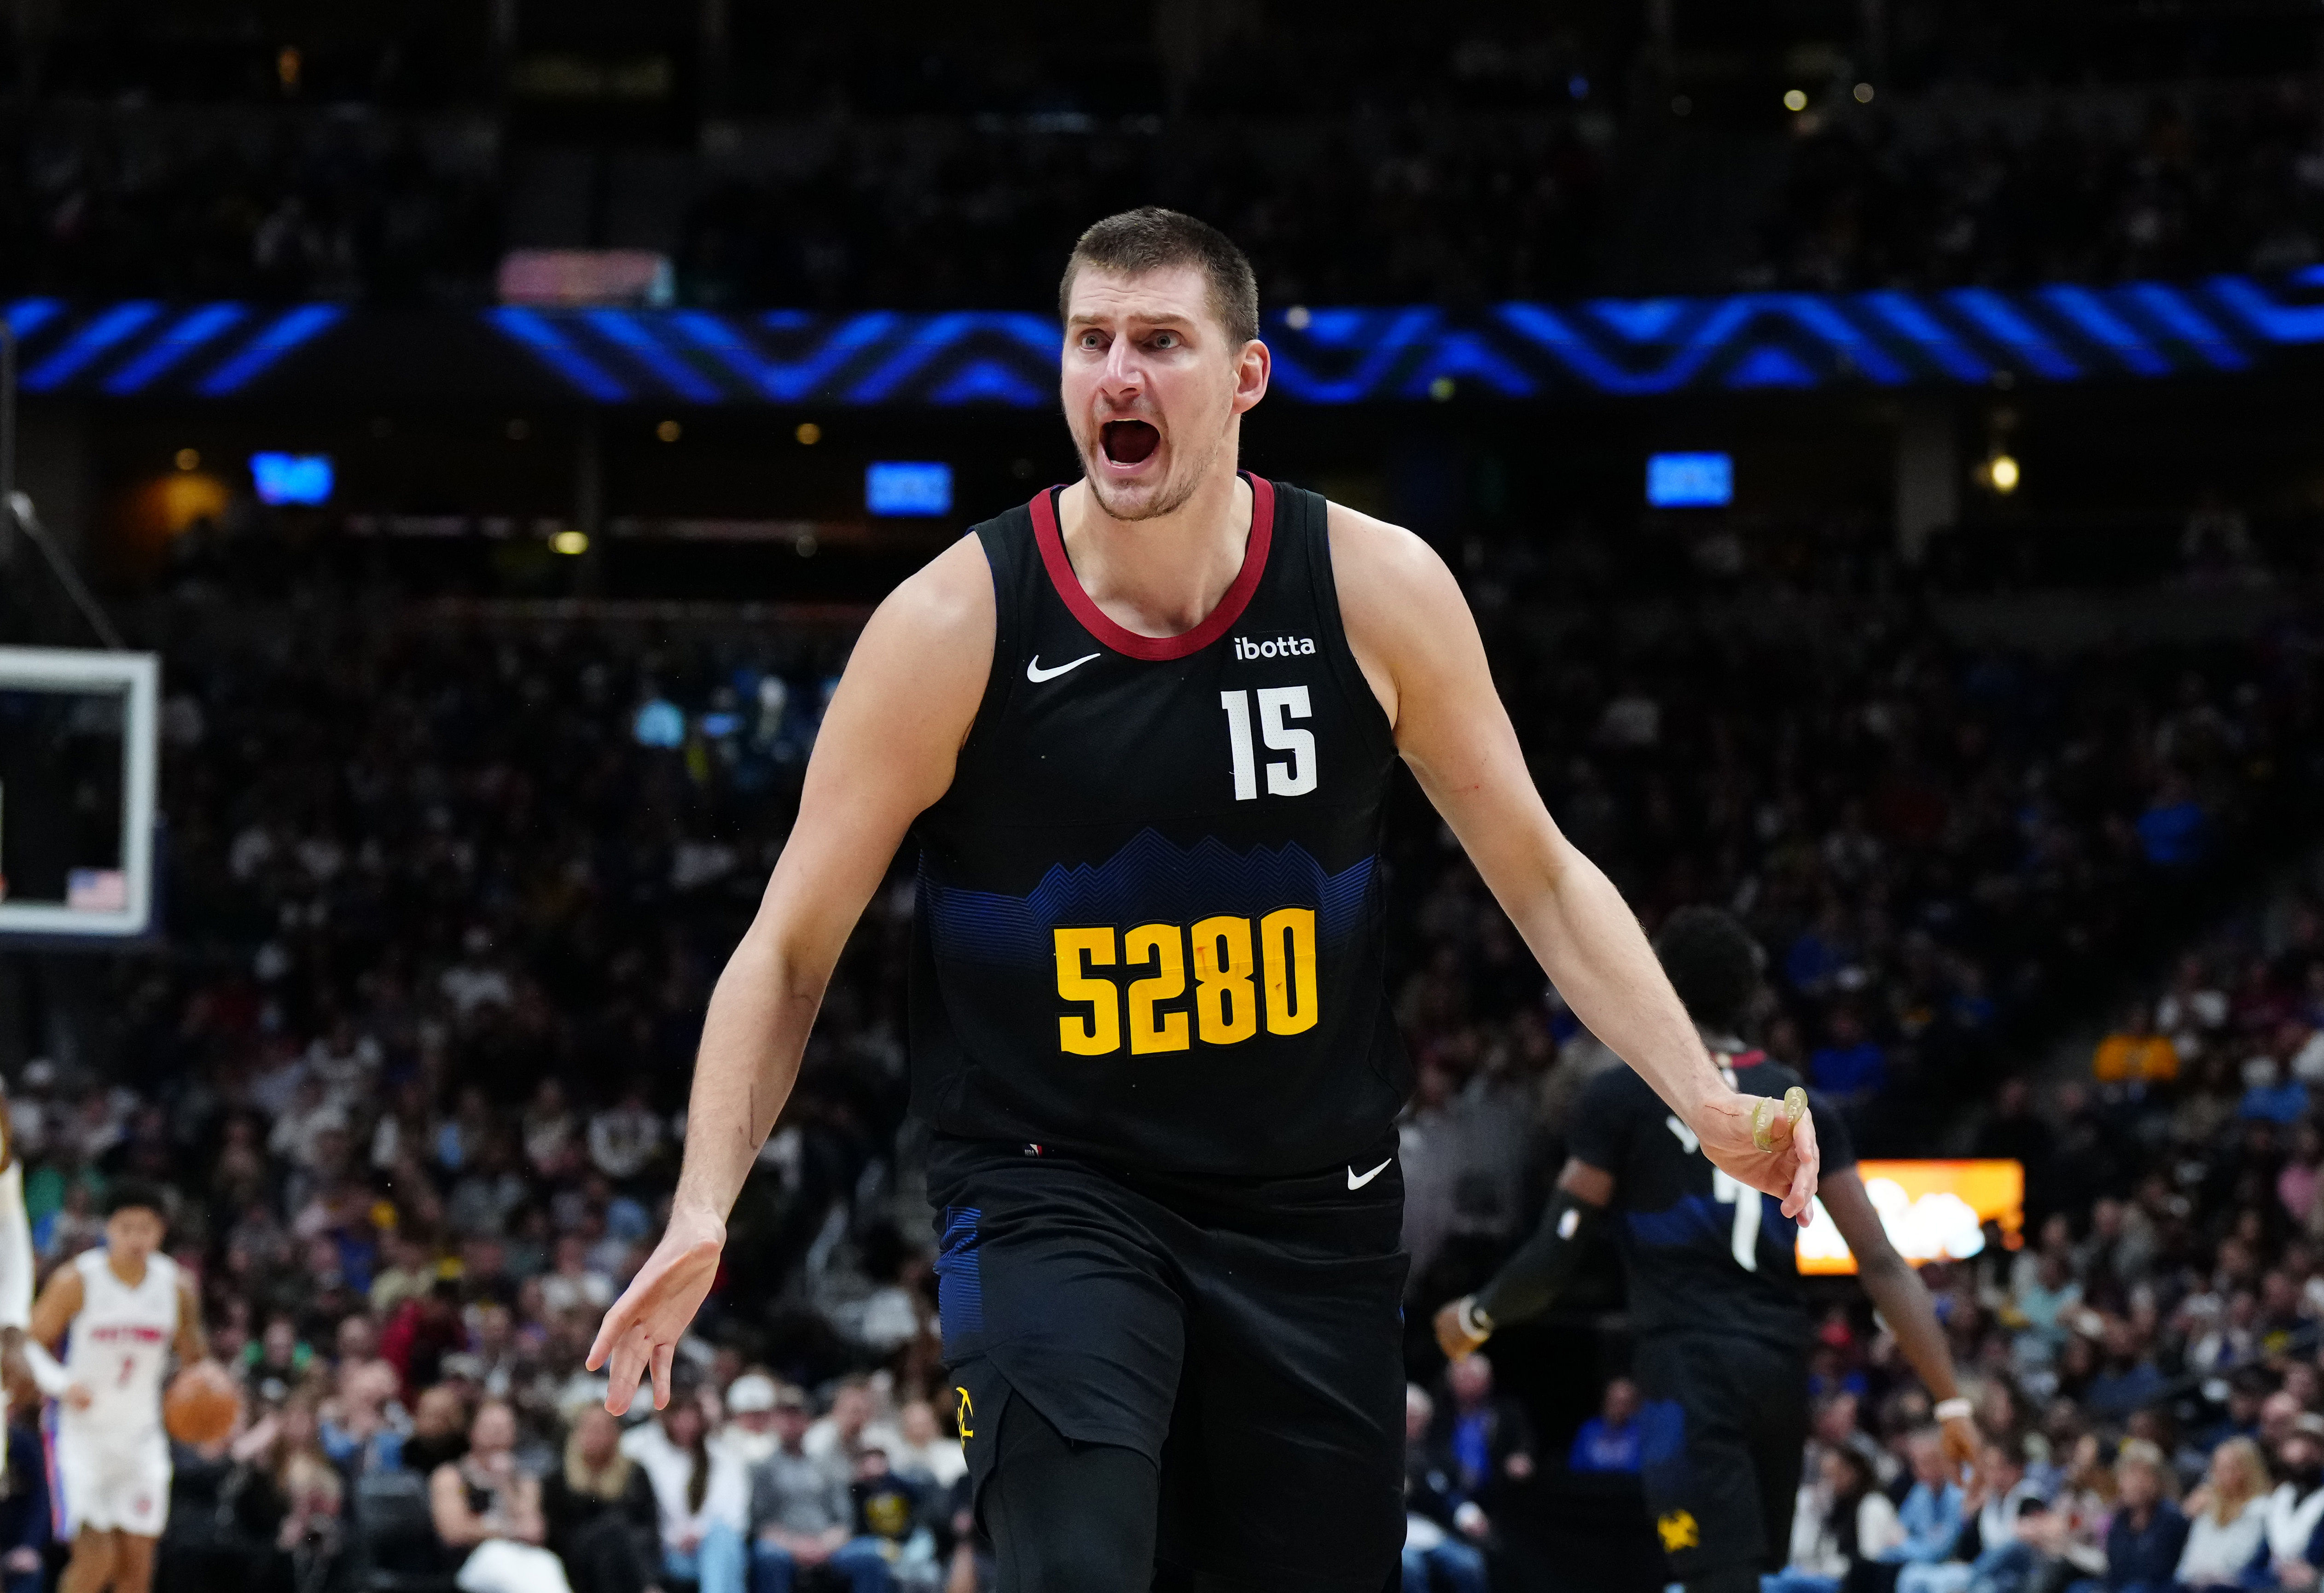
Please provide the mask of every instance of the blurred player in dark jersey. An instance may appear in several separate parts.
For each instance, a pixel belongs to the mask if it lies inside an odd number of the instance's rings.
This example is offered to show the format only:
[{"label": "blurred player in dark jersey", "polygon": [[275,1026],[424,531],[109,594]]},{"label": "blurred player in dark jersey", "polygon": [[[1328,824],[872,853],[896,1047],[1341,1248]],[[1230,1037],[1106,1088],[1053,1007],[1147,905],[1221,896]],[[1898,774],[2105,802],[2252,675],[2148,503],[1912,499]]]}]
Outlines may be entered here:
[{"label": "blurred player in dark jersey", "polygon": [[[1785,1557],[1807,1428],[1806,1355],[1813,1326],[1797,1279],[1794,1228],[1773,1204],[1712,1165],[1689,1130],[1630,1069],[1614,1068],[1588,1084],[1573,1118],[1568,1156],[1539,1230],[1481,1290],[1443,1307],[1434,1322],[1440,1344],[1455,1360],[1475,1350],[1496,1329],[1538,1314],[1555,1301],[1599,1230],[1609,1228],[1624,1258],[1637,1343],[1636,1373],[1645,1396],[1643,1483],[1665,1551],[1689,1593],[1750,1593]],[[1890,1243],[1865,1189],[1843,1119],[1820,1104],[1821,1198],[1855,1257],[1862,1283],[1934,1400],[1948,1459],[1963,1466],[1978,1454],[1978,1435],[1926,1288]],[[1674,912],[1655,941],[1655,952],[1714,1059],[1739,1091],[1780,1097],[1801,1081],[1737,1036],[1759,984],[1761,952],[1738,920],[1714,908]]]}]

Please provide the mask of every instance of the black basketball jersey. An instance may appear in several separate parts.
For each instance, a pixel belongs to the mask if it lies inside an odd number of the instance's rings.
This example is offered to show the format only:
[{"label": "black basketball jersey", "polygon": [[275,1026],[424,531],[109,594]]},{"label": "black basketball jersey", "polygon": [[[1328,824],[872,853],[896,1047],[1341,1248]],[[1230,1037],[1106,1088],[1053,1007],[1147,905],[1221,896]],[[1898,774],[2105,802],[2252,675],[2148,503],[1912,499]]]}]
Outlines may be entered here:
[{"label": "black basketball jersey", "polygon": [[[1797,1226],[1782,1213],[1780,1200],[1744,1185],[1712,1165],[1685,1125],[1632,1068],[1615,1065],[1592,1079],[1577,1102],[1568,1147],[1570,1156],[1615,1175],[1614,1227],[1625,1265],[1634,1327],[1642,1334],[1675,1331],[1743,1335],[1795,1350],[1804,1347],[1809,1323],[1796,1263]],[[1776,1098],[1803,1082],[1789,1069],[1755,1050],[1715,1058],[1745,1092]],[[1835,1173],[1856,1164],[1845,1125],[1836,1111],[1817,1100],[1814,1114],[1822,1171]]]},{"label": "black basketball jersey", "polygon": [[1108,619],[1079,585],[1057,529],[1056,490],[975,529],[993,575],[998,622],[991,676],[949,789],[916,824],[921,853],[910,999],[913,1107],[941,1133],[1032,1144],[1166,1170],[1257,1176],[1309,1172],[1368,1151],[1386,1135],[1407,1092],[1410,1074],[1384,993],[1379,833],[1395,749],[1386,716],[1346,645],[1320,496],[1250,476],[1254,511],[1242,567],[1216,610],[1192,631],[1168,640],[1137,636]]}]

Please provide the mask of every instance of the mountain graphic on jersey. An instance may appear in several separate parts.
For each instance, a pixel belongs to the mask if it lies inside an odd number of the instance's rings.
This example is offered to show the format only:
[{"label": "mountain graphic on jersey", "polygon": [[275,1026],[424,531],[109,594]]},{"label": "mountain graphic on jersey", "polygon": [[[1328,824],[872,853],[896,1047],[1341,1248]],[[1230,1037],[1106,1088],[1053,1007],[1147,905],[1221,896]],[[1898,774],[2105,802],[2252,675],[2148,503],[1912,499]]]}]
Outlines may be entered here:
[{"label": "mountain graphic on jersey", "polygon": [[1319,936],[1325,945],[1344,944],[1364,925],[1377,859],[1368,856],[1337,873],[1330,873],[1296,843],[1238,853],[1213,837],[1185,849],[1148,827],[1100,865],[1051,866],[1031,894],[1021,897],[945,886],[930,878],[924,864],[918,887],[937,955],[945,960],[1014,966],[1047,966],[1053,959],[1052,931],[1058,926],[1192,921],[1223,913],[1258,918],[1275,908],[1293,905],[1314,907]]}]

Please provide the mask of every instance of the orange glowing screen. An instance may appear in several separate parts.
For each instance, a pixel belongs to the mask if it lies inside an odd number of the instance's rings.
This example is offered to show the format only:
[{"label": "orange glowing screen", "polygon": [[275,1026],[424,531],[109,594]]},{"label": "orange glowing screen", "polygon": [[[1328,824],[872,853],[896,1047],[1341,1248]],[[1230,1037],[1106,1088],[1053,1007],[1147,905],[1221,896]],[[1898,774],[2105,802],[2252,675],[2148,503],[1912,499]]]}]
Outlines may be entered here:
[{"label": "orange glowing screen", "polygon": [[[1980,1253],[1987,1245],[1986,1224],[1998,1224],[2005,1248],[2015,1249],[2023,1243],[2024,1169],[2015,1160],[1866,1160],[1857,1166],[1890,1239],[1911,1264],[1964,1259]],[[1801,1230],[1795,1254],[1802,1274],[1853,1274],[1857,1266],[1838,1228],[1818,1199],[1812,1225]]]}]

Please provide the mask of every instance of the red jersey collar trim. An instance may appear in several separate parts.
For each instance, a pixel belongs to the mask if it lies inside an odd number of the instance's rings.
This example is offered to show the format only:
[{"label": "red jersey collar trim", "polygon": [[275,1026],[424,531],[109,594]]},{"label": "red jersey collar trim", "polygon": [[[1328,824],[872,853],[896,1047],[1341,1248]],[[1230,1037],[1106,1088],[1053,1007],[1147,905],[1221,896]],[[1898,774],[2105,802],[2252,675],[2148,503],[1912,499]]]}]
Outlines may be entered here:
[{"label": "red jersey collar trim", "polygon": [[1254,510],[1241,568],[1217,606],[1193,630],[1174,637],[1156,638],[1133,633],[1108,617],[1083,589],[1064,547],[1054,502],[1058,487],[1042,492],[1029,504],[1037,544],[1054,589],[1074,616],[1096,640],[1111,650],[1144,661],[1167,661],[1185,658],[1217,640],[1241,617],[1264,573],[1271,544],[1275,493],[1270,482],[1248,473],[1240,473],[1251,484]]}]

